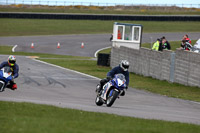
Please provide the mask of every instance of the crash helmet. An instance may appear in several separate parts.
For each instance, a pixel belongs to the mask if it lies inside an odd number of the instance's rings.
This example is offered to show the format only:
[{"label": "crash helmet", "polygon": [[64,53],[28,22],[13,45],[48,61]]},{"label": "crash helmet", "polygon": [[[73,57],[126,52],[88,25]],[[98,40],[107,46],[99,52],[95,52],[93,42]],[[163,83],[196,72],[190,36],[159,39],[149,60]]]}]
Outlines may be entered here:
[{"label": "crash helmet", "polygon": [[8,63],[10,66],[14,66],[16,61],[16,57],[12,55],[11,54],[8,58]]},{"label": "crash helmet", "polygon": [[129,62],[126,60],[122,60],[120,64],[120,68],[121,67],[123,71],[127,71],[129,67]]}]

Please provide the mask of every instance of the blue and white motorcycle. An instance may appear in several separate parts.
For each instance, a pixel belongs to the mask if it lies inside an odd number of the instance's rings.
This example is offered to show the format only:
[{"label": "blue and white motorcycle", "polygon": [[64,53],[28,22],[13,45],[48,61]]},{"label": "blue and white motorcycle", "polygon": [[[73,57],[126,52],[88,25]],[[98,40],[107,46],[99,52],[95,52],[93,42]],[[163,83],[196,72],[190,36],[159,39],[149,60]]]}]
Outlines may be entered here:
[{"label": "blue and white motorcycle", "polygon": [[[111,107],[115,101],[120,95],[124,90],[126,87],[126,83],[125,76],[122,74],[116,74],[113,79],[112,79],[106,83],[103,87],[103,89],[99,92],[97,92],[97,96],[95,101],[96,105],[100,106],[104,104],[108,105],[107,106],[107,107]],[[100,85],[97,85],[97,89],[98,89]]]},{"label": "blue and white motorcycle", "polygon": [[12,72],[10,67],[5,67],[1,69],[0,72],[0,92],[3,92],[8,83],[8,82],[12,80]]}]

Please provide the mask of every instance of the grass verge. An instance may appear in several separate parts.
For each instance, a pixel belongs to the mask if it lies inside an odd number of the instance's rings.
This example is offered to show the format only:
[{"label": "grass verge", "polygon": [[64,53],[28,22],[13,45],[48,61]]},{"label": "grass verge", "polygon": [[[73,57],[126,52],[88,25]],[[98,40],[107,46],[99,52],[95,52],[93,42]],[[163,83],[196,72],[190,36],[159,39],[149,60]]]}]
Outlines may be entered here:
[{"label": "grass verge", "polygon": [[[89,20],[59,20],[37,19],[7,19],[1,18],[0,21],[0,36],[17,36],[38,35],[53,35],[74,34],[88,34],[107,33],[112,33],[113,29],[113,24],[115,21]],[[143,26],[143,32],[200,32],[200,23],[198,22],[169,22],[159,21],[161,22],[155,21],[119,21],[117,22],[127,23],[131,23],[142,24]]]},{"label": "grass verge", "polygon": [[121,132],[128,133],[167,133],[171,132],[176,133],[198,133],[200,130],[200,126],[198,125],[189,124],[176,122],[170,122],[158,120],[149,120],[129,117],[125,117],[112,114],[100,113],[89,112],[78,110],[60,108],[52,106],[32,104],[28,103],[24,103],[4,102],[0,101],[0,120],[1,124],[0,129],[2,133],[67,133],[65,132],[74,133],[106,133],[110,132],[121,133]]}]

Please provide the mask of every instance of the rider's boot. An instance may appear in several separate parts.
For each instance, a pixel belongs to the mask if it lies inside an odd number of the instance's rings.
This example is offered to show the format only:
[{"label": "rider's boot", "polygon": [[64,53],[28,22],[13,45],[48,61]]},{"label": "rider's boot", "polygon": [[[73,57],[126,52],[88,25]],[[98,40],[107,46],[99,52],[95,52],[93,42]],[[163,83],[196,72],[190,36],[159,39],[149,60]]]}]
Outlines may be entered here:
[{"label": "rider's boot", "polygon": [[102,87],[101,86],[99,83],[96,87],[96,93],[99,94],[99,92],[100,92]]},{"label": "rider's boot", "polygon": [[17,85],[18,84],[14,83],[11,88],[13,90],[17,89]]}]

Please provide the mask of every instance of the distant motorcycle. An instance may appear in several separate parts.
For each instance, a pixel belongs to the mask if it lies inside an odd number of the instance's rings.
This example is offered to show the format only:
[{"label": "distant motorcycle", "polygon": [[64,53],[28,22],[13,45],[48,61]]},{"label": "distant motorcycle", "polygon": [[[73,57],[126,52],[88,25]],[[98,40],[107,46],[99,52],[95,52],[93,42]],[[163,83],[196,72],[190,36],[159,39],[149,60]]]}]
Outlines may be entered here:
[{"label": "distant motorcycle", "polygon": [[[125,76],[122,74],[116,74],[113,79],[112,79],[106,83],[103,87],[103,89],[99,92],[97,92],[97,96],[95,102],[97,106],[101,106],[101,105],[105,104],[108,106],[106,107],[111,107],[115,101],[120,95],[126,87],[126,83]],[[97,90],[100,86],[101,85],[97,85]]]},{"label": "distant motorcycle", "polygon": [[8,82],[12,80],[12,72],[10,67],[5,67],[1,69],[0,72],[0,92],[3,92],[8,83]]}]

